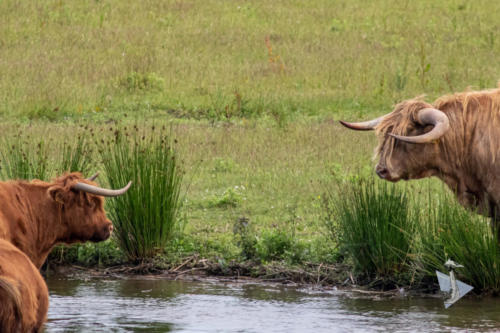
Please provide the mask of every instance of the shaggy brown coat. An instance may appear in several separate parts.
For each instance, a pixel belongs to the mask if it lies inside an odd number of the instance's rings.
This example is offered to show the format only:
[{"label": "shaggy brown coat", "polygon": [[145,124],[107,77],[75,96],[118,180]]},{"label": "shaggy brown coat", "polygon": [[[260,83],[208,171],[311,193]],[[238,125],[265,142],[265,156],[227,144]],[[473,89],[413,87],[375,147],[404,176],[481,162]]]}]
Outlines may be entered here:
[{"label": "shaggy brown coat", "polygon": [[[477,209],[483,214],[497,220],[500,216],[500,163],[496,163],[500,155],[500,89],[479,91],[469,91],[439,98],[432,104],[426,103],[419,98],[402,102],[395,107],[394,111],[385,117],[376,128],[379,142],[376,152],[379,157],[377,169],[384,168],[388,170],[387,180],[412,179],[433,176],[440,178],[455,192],[460,203],[467,207]],[[433,126],[421,126],[417,120],[417,113],[424,108],[435,108],[445,113],[449,120],[450,128],[440,139],[435,142],[420,144],[407,143],[396,139],[388,135],[389,133],[410,136],[420,135],[431,130]]]},{"label": "shaggy brown coat", "polygon": [[85,179],[78,173],[71,173],[58,178],[51,183],[36,180],[31,182],[19,181],[0,182],[0,239],[8,240],[28,256],[36,267],[40,268],[51,250],[57,243],[69,243],[89,241],[102,241],[108,239],[113,228],[104,211],[104,201],[102,197],[84,192],[72,190],[72,186],[78,182],[83,183],[96,184]]},{"label": "shaggy brown coat", "polygon": [[49,297],[47,287],[41,275],[37,269],[26,255],[6,240],[0,240],[0,332],[24,333],[27,332],[41,332],[44,323],[47,315],[49,301]]}]

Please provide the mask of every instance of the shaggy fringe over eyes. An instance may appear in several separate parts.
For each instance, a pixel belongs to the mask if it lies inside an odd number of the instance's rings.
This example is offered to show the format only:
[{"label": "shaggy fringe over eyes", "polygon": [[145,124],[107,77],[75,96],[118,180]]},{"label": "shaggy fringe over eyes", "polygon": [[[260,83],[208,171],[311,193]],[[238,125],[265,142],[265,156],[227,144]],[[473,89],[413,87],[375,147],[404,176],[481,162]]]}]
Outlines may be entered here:
[{"label": "shaggy fringe over eyes", "polygon": [[52,186],[48,190],[49,195],[56,201],[62,204],[83,206],[93,203],[98,210],[104,207],[104,201],[101,197],[80,191],[76,192],[71,189],[76,183],[80,182],[95,185],[95,183],[83,178],[81,174],[77,172],[73,172],[62,176],[55,179]]},{"label": "shaggy fringe over eyes", "polygon": [[385,117],[376,128],[376,133],[379,143],[375,151],[375,157],[378,156],[386,158],[389,163],[397,140],[387,134],[408,135],[410,131],[414,128],[417,121],[417,115],[419,110],[426,108],[433,107],[432,105],[422,101],[422,96],[414,99],[404,101],[396,105],[395,109]]},{"label": "shaggy fringe over eyes", "polygon": [[440,97],[432,104],[427,103],[422,100],[423,96],[404,101],[396,105],[395,109],[383,119],[376,129],[379,143],[375,151],[375,157],[385,158],[389,164],[397,140],[387,135],[390,133],[398,135],[407,135],[416,126],[418,113],[421,109],[431,107],[442,111],[448,116],[452,130],[448,131],[439,141],[440,148],[446,159],[459,165],[465,161],[464,157],[467,153],[466,148],[478,133],[475,129],[480,127],[482,136],[487,137],[484,148],[488,150],[493,162],[500,153],[500,147],[498,143],[498,129],[500,125],[500,81],[499,88],[495,89],[479,91],[468,91]]}]

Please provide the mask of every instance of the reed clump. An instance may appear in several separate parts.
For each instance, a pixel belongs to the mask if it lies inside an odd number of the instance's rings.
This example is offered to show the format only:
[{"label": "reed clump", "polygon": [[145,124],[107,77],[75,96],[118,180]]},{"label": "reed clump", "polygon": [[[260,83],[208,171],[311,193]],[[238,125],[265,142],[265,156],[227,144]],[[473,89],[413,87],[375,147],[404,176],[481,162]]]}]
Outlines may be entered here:
[{"label": "reed clump", "polygon": [[163,252],[166,247],[168,241],[172,238],[175,228],[179,221],[178,213],[182,202],[180,194],[183,175],[176,152],[165,128],[155,130],[154,126],[148,135],[136,126],[132,128],[123,128],[115,130],[113,139],[100,141],[99,148],[107,181],[112,188],[119,188],[131,180],[133,185],[126,195],[110,200],[107,210],[109,215],[115,226],[114,234],[118,244],[129,260],[139,260],[153,257]]},{"label": "reed clump", "polygon": [[491,231],[489,219],[468,211],[458,205],[454,199],[447,195],[443,194],[436,200],[429,201],[428,208],[418,225],[418,230],[415,237],[415,256],[414,265],[422,276],[434,276],[436,270],[447,272],[443,264],[447,259],[451,259],[465,266],[456,270],[459,279],[474,286],[478,292],[498,294],[500,291],[500,250],[497,237]]},{"label": "reed clump", "polygon": [[343,183],[342,191],[326,196],[324,202],[325,218],[327,229],[338,244],[340,252],[351,262],[358,277],[369,277],[370,281],[385,280],[422,287],[426,284],[435,284],[435,270],[447,271],[443,265],[446,260],[451,259],[463,265],[457,272],[459,279],[474,286],[477,292],[498,294],[500,290],[500,250],[497,237],[492,233],[487,219],[463,208],[447,192],[429,194],[424,201],[414,195],[410,201],[410,192],[394,185],[363,179]]},{"label": "reed clump", "polygon": [[334,239],[338,244],[340,248],[352,262],[357,273],[371,278],[375,276],[386,278],[391,278],[407,270],[407,264],[412,244],[411,236],[415,228],[415,222],[414,213],[408,199],[408,195],[402,190],[384,183],[361,179],[344,184],[342,191],[325,196],[324,206],[327,212],[326,225]]},{"label": "reed clump", "polygon": [[83,135],[77,134],[76,139],[74,136],[68,137],[61,137],[56,140],[52,137],[34,135],[21,132],[6,137],[0,141],[0,179],[20,179],[25,180],[38,179],[47,181],[56,176],[68,172],[80,172],[84,175],[91,171],[93,159],[91,147]]}]

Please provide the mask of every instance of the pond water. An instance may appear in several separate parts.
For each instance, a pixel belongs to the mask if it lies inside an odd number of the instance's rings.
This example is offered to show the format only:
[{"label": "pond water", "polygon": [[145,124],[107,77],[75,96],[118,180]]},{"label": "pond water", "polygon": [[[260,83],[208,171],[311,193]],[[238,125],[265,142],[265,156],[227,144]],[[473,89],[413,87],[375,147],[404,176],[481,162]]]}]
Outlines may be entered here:
[{"label": "pond water", "polygon": [[253,283],[236,283],[175,281],[155,278],[103,279],[90,279],[82,280],[52,277],[47,279],[50,293],[50,307],[45,332],[372,332],[376,331],[399,332],[443,332],[500,331],[500,302],[494,298],[480,298],[470,297],[461,300],[449,309],[445,311],[442,299],[436,298],[397,297],[393,298],[368,296],[346,291],[321,291],[291,287],[271,286]]}]

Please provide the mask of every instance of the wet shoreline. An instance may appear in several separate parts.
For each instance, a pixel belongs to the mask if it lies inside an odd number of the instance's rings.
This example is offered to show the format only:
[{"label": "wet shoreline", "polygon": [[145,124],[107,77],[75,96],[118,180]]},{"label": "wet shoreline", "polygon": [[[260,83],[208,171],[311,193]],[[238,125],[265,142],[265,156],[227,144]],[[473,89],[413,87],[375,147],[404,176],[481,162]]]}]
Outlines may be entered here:
[{"label": "wet shoreline", "polygon": [[[282,267],[275,273],[284,275],[288,274],[291,276],[269,278],[269,275],[251,276],[240,274],[229,274],[211,269],[203,269],[195,267],[186,267],[182,270],[154,268],[149,271],[141,271],[142,265],[122,265],[105,268],[93,268],[71,265],[54,266],[51,271],[43,273],[46,278],[62,278],[87,280],[94,279],[139,280],[158,280],[229,284],[251,284],[264,286],[302,288],[319,291],[342,291],[355,293],[361,295],[376,297],[397,297],[443,298],[443,296],[439,291],[437,281],[432,282],[427,286],[397,286],[390,288],[372,287],[368,283],[360,284],[353,283],[352,275],[347,274],[347,278],[339,274],[342,279],[330,277],[328,281],[324,279],[311,279],[309,273],[302,275],[296,270],[288,270]],[[489,297],[489,294],[472,294],[467,297],[476,298]],[[344,266],[339,265],[338,269]]]}]

